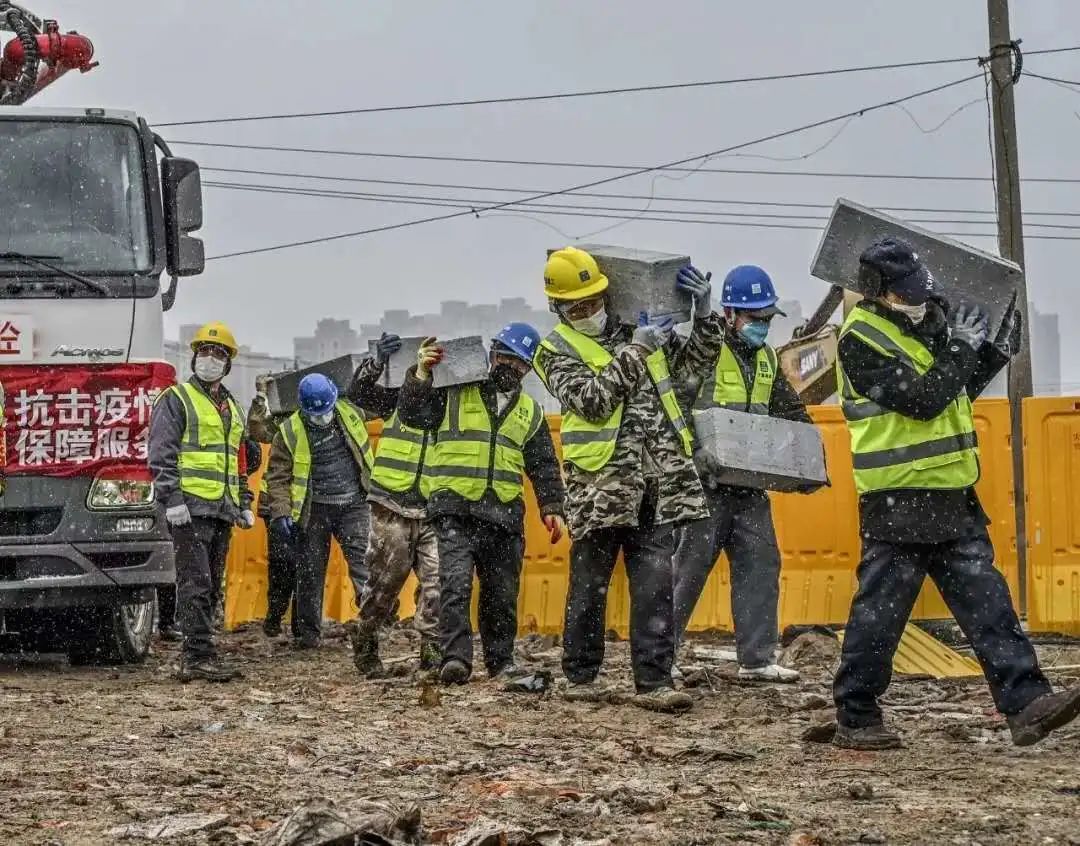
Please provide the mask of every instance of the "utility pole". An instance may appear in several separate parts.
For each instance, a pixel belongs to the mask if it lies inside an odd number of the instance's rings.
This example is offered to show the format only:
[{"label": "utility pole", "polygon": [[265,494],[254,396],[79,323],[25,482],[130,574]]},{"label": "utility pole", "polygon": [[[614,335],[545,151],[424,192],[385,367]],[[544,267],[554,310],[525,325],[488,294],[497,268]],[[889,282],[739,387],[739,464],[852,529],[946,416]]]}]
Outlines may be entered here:
[{"label": "utility pole", "polygon": [[[1025,266],[1016,122],[1015,117],[1013,51],[1010,34],[1008,0],[988,0],[990,83],[994,130],[994,156],[999,252],[1002,257],[1014,261],[1023,271]],[[1010,405],[1019,595],[1020,613],[1026,614],[1028,597],[1026,515],[1026,501],[1023,456],[1022,407],[1023,399],[1032,395],[1033,387],[1026,275],[1022,273],[1019,279],[1016,305],[1022,318],[1025,336],[1021,349],[1008,367],[1008,393]]]}]

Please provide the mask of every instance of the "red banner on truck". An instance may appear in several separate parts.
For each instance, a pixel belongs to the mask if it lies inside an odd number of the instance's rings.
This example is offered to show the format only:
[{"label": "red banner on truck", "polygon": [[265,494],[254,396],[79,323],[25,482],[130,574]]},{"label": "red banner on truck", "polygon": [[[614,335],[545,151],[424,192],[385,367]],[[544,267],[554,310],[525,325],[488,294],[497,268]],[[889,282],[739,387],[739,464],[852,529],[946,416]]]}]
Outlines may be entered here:
[{"label": "red banner on truck", "polygon": [[52,476],[93,475],[106,466],[146,463],[150,415],[156,397],[176,380],[173,365],[156,362],[107,365],[29,365],[0,367],[0,381],[4,394],[6,475],[30,474]]}]

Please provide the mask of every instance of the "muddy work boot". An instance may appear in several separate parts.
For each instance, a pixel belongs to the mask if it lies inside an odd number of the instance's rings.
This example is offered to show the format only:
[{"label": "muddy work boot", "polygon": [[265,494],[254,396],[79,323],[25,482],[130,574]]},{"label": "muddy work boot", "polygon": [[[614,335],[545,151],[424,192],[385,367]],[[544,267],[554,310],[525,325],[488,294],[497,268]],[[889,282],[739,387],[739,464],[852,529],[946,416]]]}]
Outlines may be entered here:
[{"label": "muddy work boot", "polygon": [[880,724],[862,727],[851,727],[838,724],[833,739],[833,744],[838,747],[848,749],[866,751],[872,751],[899,748],[903,745],[899,735]]},{"label": "muddy work boot", "polygon": [[239,671],[223,662],[221,658],[216,656],[192,658],[184,655],[180,660],[175,675],[180,682],[186,683],[198,679],[211,682],[229,682],[241,676]]},{"label": "muddy work boot", "polygon": [[368,678],[377,678],[386,674],[379,656],[379,641],[377,628],[365,623],[359,623],[349,631],[353,652],[353,661],[359,674]]},{"label": "muddy work boot", "polygon": [[269,638],[276,638],[280,636],[282,632],[282,627],[280,618],[274,618],[268,617],[264,620],[262,628],[265,636]]},{"label": "muddy work boot", "polygon": [[422,672],[431,672],[438,669],[442,660],[442,652],[441,647],[438,641],[430,638],[422,638],[421,643],[419,657],[419,670]]},{"label": "muddy work boot", "polygon": [[576,683],[570,682],[564,692],[564,699],[569,702],[588,702],[595,703],[611,701],[612,689],[605,683],[595,679],[591,681]]},{"label": "muddy work boot", "polygon": [[1018,714],[1008,716],[1007,720],[1014,745],[1022,747],[1036,744],[1052,732],[1064,726],[1080,715],[1080,686],[1059,692],[1044,694],[1034,700]]},{"label": "muddy work boot", "polygon": [[677,691],[670,687],[662,687],[643,693],[639,693],[633,697],[632,703],[636,706],[647,710],[664,713],[680,713],[690,710],[693,706],[693,699],[685,692]]},{"label": "muddy work boot", "polygon": [[462,661],[455,659],[450,659],[444,663],[439,673],[440,681],[445,685],[462,685],[467,684],[471,675],[469,667]]}]

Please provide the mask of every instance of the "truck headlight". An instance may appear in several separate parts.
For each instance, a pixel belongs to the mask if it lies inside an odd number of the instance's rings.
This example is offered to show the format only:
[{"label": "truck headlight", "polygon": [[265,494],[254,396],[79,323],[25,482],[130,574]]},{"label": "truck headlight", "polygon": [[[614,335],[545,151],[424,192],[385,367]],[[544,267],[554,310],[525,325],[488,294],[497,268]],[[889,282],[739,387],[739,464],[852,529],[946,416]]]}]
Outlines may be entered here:
[{"label": "truck headlight", "polygon": [[87,499],[87,508],[97,510],[139,507],[144,508],[152,504],[154,499],[154,488],[147,469],[143,468],[133,468],[120,470],[106,470],[99,473],[91,485]]}]

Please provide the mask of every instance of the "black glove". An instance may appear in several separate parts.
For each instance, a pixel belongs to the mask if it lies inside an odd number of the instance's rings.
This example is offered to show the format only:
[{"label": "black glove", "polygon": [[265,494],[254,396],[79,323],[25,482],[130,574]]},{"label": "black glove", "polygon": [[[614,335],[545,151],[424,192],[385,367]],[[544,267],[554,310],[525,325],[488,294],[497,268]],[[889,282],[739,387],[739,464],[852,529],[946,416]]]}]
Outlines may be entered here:
[{"label": "black glove", "polygon": [[402,342],[400,336],[383,332],[375,345],[376,357],[379,363],[383,365],[389,360],[390,356],[400,350],[402,346]]},{"label": "black glove", "polygon": [[1022,313],[1016,308],[1017,292],[1014,292],[992,345],[1004,356],[1011,359],[1019,352],[1022,346]]}]

